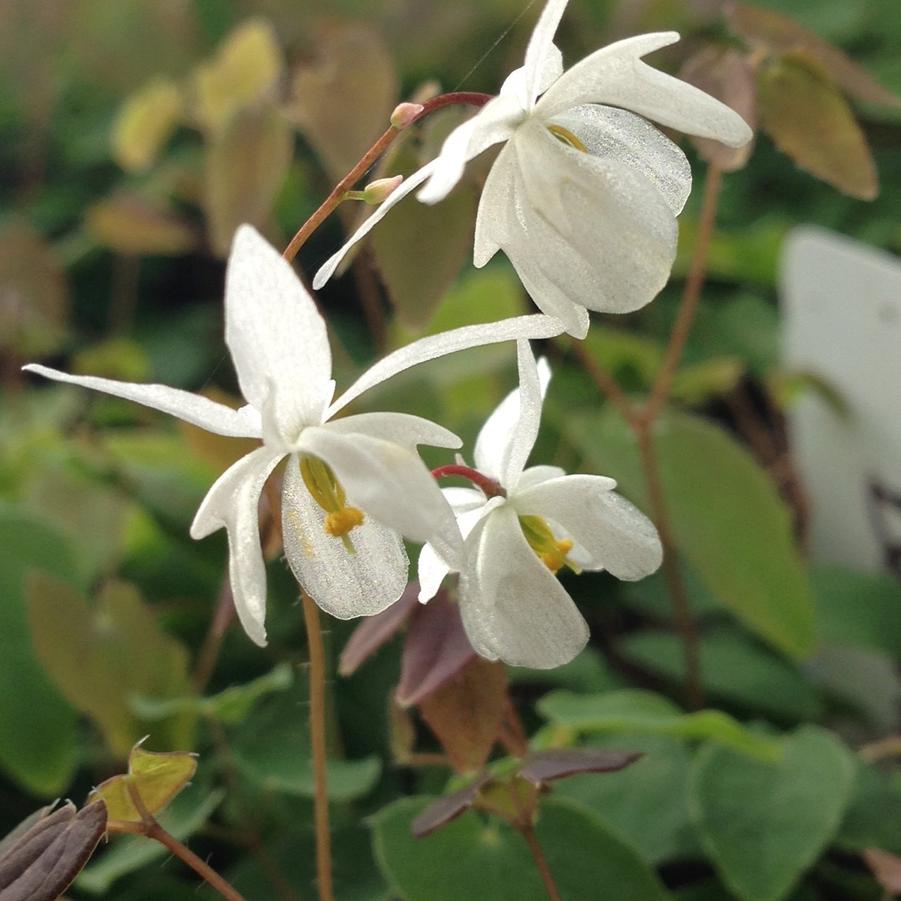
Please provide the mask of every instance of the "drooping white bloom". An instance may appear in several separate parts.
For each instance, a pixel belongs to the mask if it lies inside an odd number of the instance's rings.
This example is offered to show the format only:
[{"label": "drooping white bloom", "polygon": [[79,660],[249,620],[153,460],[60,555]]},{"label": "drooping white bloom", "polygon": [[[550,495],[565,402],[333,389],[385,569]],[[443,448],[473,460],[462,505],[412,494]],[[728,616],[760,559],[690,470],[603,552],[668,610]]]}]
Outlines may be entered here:
[{"label": "drooping white bloom", "polygon": [[258,526],[258,502],[264,484],[282,458],[289,457],[284,476],[282,526],[286,555],[296,578],[324,610],[341,619],[377,613],[397,600],[407,583],[408,560],[399,533],[417,542],[431,540],[446,563],[456,566],[462,547],[454,516],[416,450],[419,444],[458,448],[460,439],[439,425],[415,416],[396,413],[364,413],[333,420],[333,416],[363,392],[409,367],[458,350],[523,337],[547,337],[561,332],[558,322],[546,316],[522,316],[483,326],[471,326],[419,340],[391,354],[372,366],[335,402],[326,324],[290,265],[252,228],[244,225],[237,231],[227,267],[225,302],[225,336],[247,405],[237,410],[176,388],[70,375],[34,363],[25,369],[56,380],[75,384],[141,403],[220,435],[261,439],[262,445],[232,465],[212,486],[192,521],[191,536],[200,539],[223,527],[228,532],[230,581],[240,621],[253,641],[265,645],[266,579]]},{"label": "drooping white bloom", "polygon": [[[655,571],[662,561],[662,548],[654,525],[630,503],[615,492],[615,480],[597,475],[568,475],[553,465],[524,468],[538,433],[543,397],[551,375],[545,359],[536,365],[527,341],[518,341],[520,387],[505,398],[484,424],[474,448],[475,469],[499,485],[498,493],[471,488],[444,488],[465,538],[466,562],[460,576],[459,601],[465,630],[476,652],[485,657],[532,668],[551,668],[567,663],[583,649],[588,637],[587,624],[554,574],[564,565],[574,570],[606,570],[621,580],[637,580]],[[434,596],[449,570],[431,545],[426,544],[419,558],[420,601],[425,602]]]},{"label": "drooping white bloom", "polygon": [[628,313],[649,303],[667,282],[676,251],[677,219],[691,190],[691,170],[683,152],[648,122],[646,118],[680,131],[741,147],[753,134],[740,115],[700,90],[642,63],[642,57],[680,39],[676,32],[653,33],[625,39],[598,50],[565,72],[553,38],[568,0],[549,0],[530,39],[524,65],[505,80],[499,95],[448,136],[438,157],[408,178],[319,271],[313,285],[319,288],[332,274],[343,256],[403,197],[427,181],[417,197],[425,203],[436,203],[446,196],[462,176],[466,162],[493,145],[506,142],[489,173],[479,204],[474,247],[474,265],[483,267],[500,248],[507,254],[531,297],[542,311],[560,318],[569,333],[583,338],[588,328],[588,310]]}]

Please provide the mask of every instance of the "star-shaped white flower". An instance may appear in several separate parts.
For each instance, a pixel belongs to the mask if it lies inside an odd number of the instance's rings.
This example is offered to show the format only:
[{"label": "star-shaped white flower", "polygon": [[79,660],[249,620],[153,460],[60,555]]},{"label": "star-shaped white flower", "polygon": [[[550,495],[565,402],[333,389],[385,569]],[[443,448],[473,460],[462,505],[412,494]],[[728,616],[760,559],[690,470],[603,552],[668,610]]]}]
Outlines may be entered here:
[{"label": "star-shaped white flower", "polygon": [[683,152],[645,119],[649,119],[679,131],[741,147],[753,134],[740,115],[699,89],[645,65],[640,58],[680,39],[676,32],[653,33],[622,40],[596,51],[565,72],[553,38],[568,0],[549,0],[530,39],[523,67],[510,74],[497,96],[448,136],[438,157],[407,179],[318,272],[313,286],[318,288],[329,279],[343,256],[403,197],[427,181],[417,197],[425,203],[435,203],[447,196],[463,174],[465,163],[493,145],[506,142],[489,173],[478,208],[473,263],[483,267],[500,248],[508,255],[527,291],[541,310],[559,318],[573,336],[584,337],[589,326],[588,310],[627,313],[648,304],[667,282],[676,252],[677,219],[691,190],[691,170]]},{"label": "star-shaped white flower", "polygon": [[557,321],[545,316],[522,316],[492,324],[466,327],[416,341],[378,361],[334,403],[330,350],[324,320],[289,264],[249,225],[236,232],[226,274],[225,336],[247,405],[236,410],[197,395],[163,385],[134,384],[87,376],[75,376],[32,363],[25,370],[141,403],[220,435],[262,439],[262,446],[237,461],[213,484],[194,518],[190,534],[199,540],[224,526],[228,532],[230,581],[239,618],[252,641],[265,645],[266,579],[258,526],[258,502],[264,484],[282,458],[289,457],[284,475],[282,528],[287,559],[299,582],[324,610],[341,619],[378,613],[399,598],[407,582],[408,561],[400,535],[418,542],[431,541],[448,565],[456,566],[463,545],[452,512],[416,450],[419,444],[458,448],[458,437],[430,420],[400,413],[366,413],[331,419],[367,389],[417,364],[465,348],[523,337],[551,336],[562,331]]},{"label": "star-shaped white flower", "polygon": [[[459,600],[463,622],[472,645],[481,656],[531,668],[550,668],[566,664],[582,650],[589,636],[586,622],[554,574],[560,569],[607,571],[621,580],[639,580],[659,568],[663,552],[655,526],[637,509],[614,491],[616,481],[602,476],[566,474],[556,466],[524,467],[537,437],[544,393],[551,376],[545,359],[537,365],[526,340],[518,344],[520,387],[507,396],[485,423],[477,439],[474,455],[476,471],[493,482],[484,488],[445,488],[444,493],[454,510],[465,540],[466,562],[460,577]],[[431,544],[424,545],[419,560],[420,602],[431,600],[449,570]]]}]

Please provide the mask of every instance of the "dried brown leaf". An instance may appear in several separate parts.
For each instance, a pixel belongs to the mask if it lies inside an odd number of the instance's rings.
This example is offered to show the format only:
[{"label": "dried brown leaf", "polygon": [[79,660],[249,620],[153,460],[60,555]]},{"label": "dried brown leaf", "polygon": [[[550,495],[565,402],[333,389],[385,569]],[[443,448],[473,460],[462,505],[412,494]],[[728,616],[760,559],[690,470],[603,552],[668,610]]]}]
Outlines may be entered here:
[{"label": "dried brown leaf", "polygon": [[478,658],[469,664],[454,678],[422,701],[419,707],[425,720],[439,740],[455,769],[464,773],[477,771],[488,760],[504,715],[507,698],[507,677],[502,664]]},{"label": "dried brown leaf", "polygon": [[810,57],[800,52],[793,52],[762,66],[758,78],[759,111],[761,126],[773,139],[779,148],[793,159],[798,166],[843,192],[860,199],[873,199],[878,193],[878,175],[864,135],[856,121],[852,110],[835,85]]},{"label": "dried brown leaf", "polygon": [[[753,129],[756,125],[756,88],[754,68],[746,55],[733,48],[712,45],[704,47],[685,61],[678,76],[720,100],[739,114]],[[691,139],[702,158],[726,172],[735,171],[745,166],[753,150],[753,140],[740,148],[729,147],[715,140],[695,137]]]},{"label": "dried brown leaf", "polygon": [[415,611],[404,645],[400,680],[396,690],[397,702],[406,707],[420,703],[461,671],[476,655],[465,633],[458,606],[443,589],[426,605]]}]

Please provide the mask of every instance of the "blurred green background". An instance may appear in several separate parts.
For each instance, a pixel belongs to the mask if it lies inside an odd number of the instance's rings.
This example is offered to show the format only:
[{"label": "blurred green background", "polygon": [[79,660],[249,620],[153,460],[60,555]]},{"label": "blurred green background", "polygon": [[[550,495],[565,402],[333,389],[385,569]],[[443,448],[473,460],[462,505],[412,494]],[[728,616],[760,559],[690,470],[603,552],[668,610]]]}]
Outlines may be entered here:
[{"label": "blurred green background", "polygon": [[[18,367],[29,360],[122,380],[155,381],[236,400],[237,386],[222,340],[222,279],[232,230],[249,220],[281,247],[383,128],[396,102],[442,90],[492,91],[519,62],[540,5],[514,0],[447,3],[429,0],[0,0],[0,835],[54,796],[83,801],[91,787],[121,769],[132,743],[150,733],[150,749],[200,751],[199,776],[169,811],[173,827],[252,898],[312,897],[311,779],[305,727],[304,638],[295,587],[279,559],[270,564],[269,647],[261,651],[232,627],[211,674],[204,661],[225,570],[225,534],[193,543],[187,527],[209,484],[247,448],[118,400],[23,377]],[[675,496],[697,461],[718,461],[708,489],[674,503],[675,526],[702,629],[706,698],[758,735],[785,735],[798,758],[763,774],[716,740],[619,726],[614,742],[651,751],[642,768],[561,789],[630,848],[630,859],[684,899],[879,898],[881,891],[859,856],[869,846],[901,854],[901,784],[888,753],[877,768],[854,752],[898,732],[901,597],[892,579],[808,566],[794,550],[805,526],[793,475],[785,470],[784,406],[798,387],[780,370],[776,278],[781,241],[793,224],[815,223],[901,253],[901,112],[867,103],[854,107],[882,183],[878,199],[864,203],[805,173],[761,134],[748,167],[727,176],[702,308],[675,389],[672,445],[661,450]],[[486,169],[476,163],[459,191],[438,209],[398,208],[346,274],[322,291],[340,388],[384,350],[422,334],[531,309],[505,260],[476,273],[468,263],[477,186]],[[395,766],[387,702],[398,673],[398,647],[391,647],[353,677],[332,682],[336,880],[340,899],[451,898],[412,882],[396,860],[419,853],[395,822],[411,815],[399,797],[443,791],[446,771]],[[601,703],[615,691],[660,693],[624,696],[634,710],[680,698],[681,660],[659,575],[628,587],[596,574],[566,582],[592,625],[593,643],[574,664],[554,673],[510,673],[525,725],[570,727],[572,742],[605,743],[607,732],[574,726],[562,689]],[[546,349],[556,371],[534,460],[613,474],[640,504],[643,490],[627,434],[562,344]],[[654,61],[671,72],[710,41],[739,46],[712,0],[572,0],[557,38],[569,62],[621,35],[679,29],[686,40]],[[515,382],[512,349],[494,348],[435,363],[374,394],[378,407],[427,415],[471,441],[485,416]],[[843,49],[890,91],[901,93],[901,19],[897,0],[760,0]],[[681,218],[682,246],[671,285],[645,311],[597,325],[585,346],[633,392],[646,391],[659,365],[692,249],[699,191]],[[117,838],[81,876],[72,895],[141,899],[197,897],[195,879],[144,845]],[[429,157],[461,114],[451,110],[399,145],[381,173],[405,172]],[[297,265],[308,280],[359,216],[343,208],[302,248]],[[752,803],[796,786],[794,821]],[[730,572],[752,573],[762,560],[765,596],[727,586]],[[719,542],[700,550],[689,536],[698,521],[720,525]],[[332,622],[327,639],[334,657],[354,624]],[[427,864],[452,879],[459,848]],[[699,186],[705,164],[685,142]],[[779,876],[766,888],[754,881],[755,868]],[[744,817],[748,831],[733,836],[723,825]],[[203,701],[233,685],[238,698]]]}]

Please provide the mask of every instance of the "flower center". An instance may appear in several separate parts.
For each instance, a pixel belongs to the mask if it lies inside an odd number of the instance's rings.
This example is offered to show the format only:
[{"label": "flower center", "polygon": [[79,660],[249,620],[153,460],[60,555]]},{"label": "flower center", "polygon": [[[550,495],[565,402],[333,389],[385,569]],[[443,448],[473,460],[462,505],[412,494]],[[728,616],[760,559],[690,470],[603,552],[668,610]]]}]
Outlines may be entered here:
[{"label": "flower center", "polygon": [[301,477],[314,500],[325,512],[324,531],[331,536],[341,539],[345,549],[353,554],[355,550],[349,534],[354,528],[363,524],[365,520],[364,513],[357,508],[347,504],[345,491],[329,466],[320,459],[302,454],[299,460]]},{"label": "flower center", "polygon": [[585,153],[589,152],[586,146],[573,132],[558,124],[551,124],[546,126],[551,133],[560,141],[576,150]]},{"label": "flower center", "polygon": [[565,565],[577,574],[581,572],[580,567],[566,556],[575,544],[569,539],[557,539],[546,521],[543,517],[532,515],[520,515],[519,520],[524,535],[529,545],[551,572],[555,574]]}]

